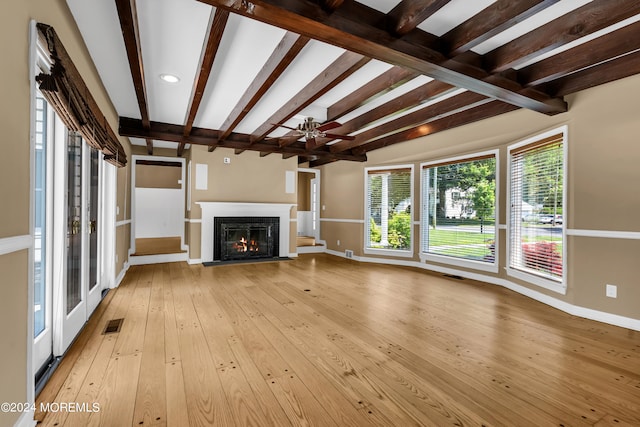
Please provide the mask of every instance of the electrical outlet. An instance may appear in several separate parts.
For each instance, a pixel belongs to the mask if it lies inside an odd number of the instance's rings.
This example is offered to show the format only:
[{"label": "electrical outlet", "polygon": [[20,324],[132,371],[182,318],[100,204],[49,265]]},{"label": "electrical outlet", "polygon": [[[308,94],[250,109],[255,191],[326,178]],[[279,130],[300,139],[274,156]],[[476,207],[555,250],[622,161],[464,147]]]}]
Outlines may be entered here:
[{"label": "electrical outlet", "polygon": [[345,250],[345,257],[351,259],[353,258],[353,250]]},{"label": "electrical outlet", "polygon": [[612,298],[617,298],[617,285],[607,284],[606,285],[606,296]]},{"label": "electrical outlet", "polygon": [[326,207],[323,203],[322,208],[323,212],[326,208]]},{"label": "electrical outlet", "polygon": [[231,163],[231,159],[228,157],[224,157],[223,162],[225,164],[229,164]]},{"label": "electrical outlet", "polygon": [[120,209],[118,205],[116,208],[116,215],[119,215],[120,211]]},{"label": "electrical outlet", "polygon": [[337,246],[340,246],[341,244],[340,240],[337,240]]}]

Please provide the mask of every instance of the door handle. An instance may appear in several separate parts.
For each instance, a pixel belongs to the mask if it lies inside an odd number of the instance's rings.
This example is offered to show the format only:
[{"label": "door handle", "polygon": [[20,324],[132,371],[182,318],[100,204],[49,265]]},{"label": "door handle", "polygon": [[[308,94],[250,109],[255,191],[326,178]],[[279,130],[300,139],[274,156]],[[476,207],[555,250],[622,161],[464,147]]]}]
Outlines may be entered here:
[{"label": "door handle", "polygon": [[78,234],[80,230],[80,221],[78,220],[73,220],[71,226],[71,234],[74,235]]},{"label": "door handle", "polygon": [[91,220],[89,226],[89,234],[92,234],[96,232],[97,226],[97,220],[93,219],[95,220]]}]

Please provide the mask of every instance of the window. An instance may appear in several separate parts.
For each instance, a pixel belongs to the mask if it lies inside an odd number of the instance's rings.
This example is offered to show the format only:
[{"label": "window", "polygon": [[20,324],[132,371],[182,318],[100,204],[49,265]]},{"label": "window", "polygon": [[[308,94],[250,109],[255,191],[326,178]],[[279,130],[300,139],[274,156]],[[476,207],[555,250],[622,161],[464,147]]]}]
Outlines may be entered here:
[{"label": "window", "polygon": [[372,253],[388,250],[397,255],[412,256],[412,216],[411,212],[412,194],[413,166],[405,167],[381,168],[369,168],[365,170],[366,186],[365,252]]},{"label": "window", "polygon": [[35,134],[35,169],[34,192],[34,281],[34,338],[43,332],[46,326],[47,305],[46,300],[46,279],[48,266],[46,260],[48,255],[47,250],[48,243],[47,216],[46,206],[47,196],[46,192],[47,174],[47,128],[48,110],[46,102],[39,94],[36,98]]},{"label": "window", "polygon": [[496,193],[496,152],[489,152],[470,157],[451,159],[435,163],[422,164],[422,246],[423,260],[429,260],[488,270],[496,270],[495,253]]},{"label": "window", "polygon": [[509,148],[510,162],[509,268],[511,274],[517,276],[523,274],[522,278],[552,289],[563,283],[563,254],[564,240],[563,235],[564,213],[564,138],[564,132],[556,131],[533,140],[528,140]]}]

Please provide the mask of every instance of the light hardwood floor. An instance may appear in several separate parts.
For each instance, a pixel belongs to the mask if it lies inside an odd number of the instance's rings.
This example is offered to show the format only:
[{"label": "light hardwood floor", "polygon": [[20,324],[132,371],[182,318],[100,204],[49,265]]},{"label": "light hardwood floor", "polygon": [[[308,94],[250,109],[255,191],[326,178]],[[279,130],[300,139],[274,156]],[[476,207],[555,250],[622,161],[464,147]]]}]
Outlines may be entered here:
[{"label": "light hardwood floor", "polygon": [[[37,402],[98,402],[99,412],[53,412],[37,414],[45,426],[245,426],[447,426],[519,426],[640,425],[640,333],[571,316],[500,287],[465,280],[459,281],[413,269],[358,263],[331,256],[309,254],[292,261],[208,267],[178,263],[132,267],[118,290],[110,292],[39,397]],[[106,321],[117,318],[125,319],[120,333],[101,335]]]}]

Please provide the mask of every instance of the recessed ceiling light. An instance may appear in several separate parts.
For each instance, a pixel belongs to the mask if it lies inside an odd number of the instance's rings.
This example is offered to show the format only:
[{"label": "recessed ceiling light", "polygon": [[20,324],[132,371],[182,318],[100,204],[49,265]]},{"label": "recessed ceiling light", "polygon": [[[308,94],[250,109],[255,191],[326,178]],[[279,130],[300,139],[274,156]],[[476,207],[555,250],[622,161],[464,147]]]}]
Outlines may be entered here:
[{"label": "recessed ceiling light", "polygon": [[179,77],[176,76],[171,74],[162,74],[158,77],[164,81],[170,83],[177,83],[180,81]]}]

